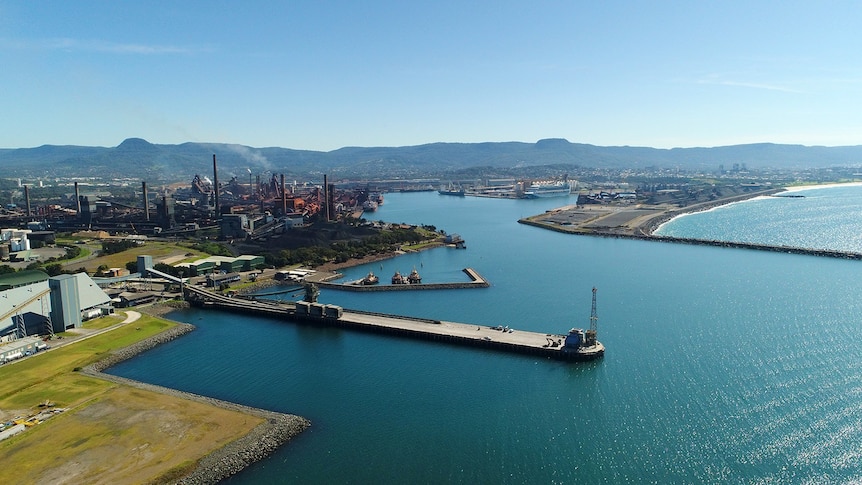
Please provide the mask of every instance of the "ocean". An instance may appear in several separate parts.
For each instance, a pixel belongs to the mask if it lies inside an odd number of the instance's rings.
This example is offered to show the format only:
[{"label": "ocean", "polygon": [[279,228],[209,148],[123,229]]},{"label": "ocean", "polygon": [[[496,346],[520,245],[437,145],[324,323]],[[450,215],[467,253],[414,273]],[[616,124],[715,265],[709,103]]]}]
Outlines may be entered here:
[{"label": "ocean", "polygon": [[[826,483],[862,481],[862,339],[859,276],[862,262],[774,252],[571,235],[518,224],[518,219],[573,202],[574,198],[512,200],[441,196],[436,193],[392,193],[369,219],[430,225],[464,237],[468,249],[440,248],[346,270],[344,279],[358,279],[372,270],[386,281],[396,269],[404,273],[416,268],[427,282],[466,281],[461,269],[471,266],[491,282],[491,288],[418,292],[356,293],[322,290],[319,301],[360,309],[552,333],[589,326],[591,287],[598,287],[598,338],[607,348],[604,358],[591,363],[568,363],[493,351],[335,329],[318,329],[277,320],[194,309],[172,313],[171,318],[195,324],[198,330],[109,370],[113,374],[271,410],[302,415],[312,420],[312,427],[271,456],[230,479],[230,483],[680,483],[721,482],[772,483]],[[702,234],[721,209],[677,219],[661,229],[700,238],[734,239],[763,226],[760,242],[771,243],[781,230],[785,241],[806,240],[832,246],[862,234],[862,219],[852,213],[862,206],[862,187],[797,192],[806,198],[777,198],[734,204],[735,222],[722,222],[719,233]],[[769,214],[802,215],[800,208],[817,200],[827,210],[809,212],[814,220],[762,225]],[[830,238],[836,223],[823,215],[846,218],[845,234]]]}]

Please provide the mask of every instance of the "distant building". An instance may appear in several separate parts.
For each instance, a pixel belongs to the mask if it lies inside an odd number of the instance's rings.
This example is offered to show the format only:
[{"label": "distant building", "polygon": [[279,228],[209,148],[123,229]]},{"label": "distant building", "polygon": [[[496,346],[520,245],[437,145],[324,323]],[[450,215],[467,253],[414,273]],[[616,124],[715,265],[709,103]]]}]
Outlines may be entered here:
[{"label": "distant building", "polygon": [[216,274],[207,275],[206,280],[206,285],[210,287],[218,287],[223,284],[227,284],[233,282],[241,281],[241,275],[238,273],[227,273],[223,274],[220,273]]},{"label": "distant building", "polygon": [[223,214],[220,223],[220,228],[222,236],[226,238],[246,238],[251,233],[251,229],[248,218],[245,214]]}]

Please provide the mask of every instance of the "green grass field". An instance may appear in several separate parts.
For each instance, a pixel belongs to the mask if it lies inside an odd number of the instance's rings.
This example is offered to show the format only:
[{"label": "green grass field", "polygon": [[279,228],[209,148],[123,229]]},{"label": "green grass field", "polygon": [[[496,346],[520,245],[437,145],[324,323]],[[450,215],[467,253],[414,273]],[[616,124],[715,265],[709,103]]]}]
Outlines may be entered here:
[{"label": "green grass field", "polygon": [[89,260],[83,261],[84,256],[80,255],[73,260],[63,261],[65,266],[83,267],[90,273],[95,272],[99,266],[105,265],[109,268],[125,268],[127,263],[136,261],[139,255],[151,255],[155,263],[166,258],[176,259],[172,264],[183,262],[191,262],[208,256],[208,254],[190,248],[178,243],[157,241],[147,241],[143,245],[110,255],[101,255]]},{"label": "green grass field", "polygon": [[161,483],[171,481],[192,470],[200,458],[247,433],[262,422],[262,418],[160,393],[143,390],[80,374],[76,370],[100,359],[108,353],[162,332],[175,324],[159,318],[145,315],[134,322],[93,337],[72,342],[0,368],[0,411],[27,416],[39,409],[39,404],[48,401],[68,410],[13,437],[0,441],[0,454],[4,466],[0,467],[0,483]]},{"label": "green grass field", "polygon": [[121,314],[115,314],[113,315],[105,316],[86,321],[82,323],[82,327],[86,329],[99,330],[116,324],[120,322],[124,319],[125,315]]},{"label": "green grass field", "polygon": [[125,347],[131,344],[162,332],[174,324],[168,321],[144,315],[132,325],[128,325],[101,335],[38,354],[22,361],[0,367],[0,409],[24,409],[33,407],[46,399],[56,402],[61,407],[74,405],[80,401],[82,393],[81,384],[90,379],[79,379],[74,370],[90,364],[98,360],[109,351]]}]

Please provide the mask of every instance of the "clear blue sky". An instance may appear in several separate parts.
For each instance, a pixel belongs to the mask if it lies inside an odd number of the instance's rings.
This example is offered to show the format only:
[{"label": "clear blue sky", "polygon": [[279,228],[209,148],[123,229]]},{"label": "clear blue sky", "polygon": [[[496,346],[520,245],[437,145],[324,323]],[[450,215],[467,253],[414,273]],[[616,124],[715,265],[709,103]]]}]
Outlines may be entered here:
[{"label": "clear blue sky", "polygon": [[115,146],[128,137],[142,137],[154,143],[220,142],[328,151],[345,146],[406,146],[433,142],[532,141],[552,137],[599,145],[631,145],[667,148],[767,142],[833,146],[862,144],[862,5],[856,2],[660,1],[378,1],[53,1],[1,0],[0,5],[0,147],[11,148],[56,144]]}]

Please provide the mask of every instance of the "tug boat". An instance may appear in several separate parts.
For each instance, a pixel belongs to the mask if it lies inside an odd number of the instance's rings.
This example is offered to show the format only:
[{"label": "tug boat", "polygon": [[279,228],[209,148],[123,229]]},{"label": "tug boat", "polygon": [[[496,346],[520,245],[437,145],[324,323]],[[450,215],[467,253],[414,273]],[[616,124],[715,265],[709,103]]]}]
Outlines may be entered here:
[{"label": "tug boat", "polygon": [[374,285],[379,283],[379,279],[377,275],[376,276],[373,272],[369,272],[360,282],[361,285]]},{"label": "tug boat", "polygon": [[408,276],[406,281],[410,284],[417,284],[421,283],[421,277],[416,269],[414,268]]},{"label": "tug boat", "polygon": [[391,280],[393,285],[404,284],[421,284],[421,277],[416,269],[414,268],[409,275],[405,276],[398,271],[396,271]]}]

